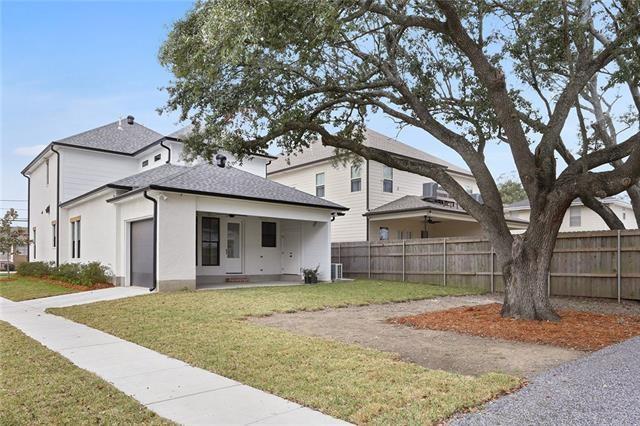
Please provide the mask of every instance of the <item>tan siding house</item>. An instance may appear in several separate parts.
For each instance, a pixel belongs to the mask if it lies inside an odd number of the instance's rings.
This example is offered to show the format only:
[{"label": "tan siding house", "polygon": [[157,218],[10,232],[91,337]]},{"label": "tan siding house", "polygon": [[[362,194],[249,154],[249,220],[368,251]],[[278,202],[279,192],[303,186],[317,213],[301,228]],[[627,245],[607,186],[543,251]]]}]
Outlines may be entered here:
[{"label": "tan siding house", "polygon": [[[332,242],[375,240],[383,237],[391,239],[445,236],[478,235],[482,233],[479,224],[461,209],[440,211],[440,205],[434,204],[411,204],[411,211],[406,211],[405,204],[397,206],[401,211],[391,211],[386,206],[392,207],[396,201],[405,197],[419,198],[423,192],[423,185],[433,180],[416,174],[389,168],[378,162],[361,159],[352,163],[340,163],[336,161],[333,148],[315,142],[303,152],[287,157],[280,157],[268,166],[267,175],[269,179],[350,207],[344,216],[337,217],[332,225]],[[452,177],[471,193],[478,193],[478,188],[474,177],[466,170],[398,141],[371,130],[367,130],[365,145],[402,155],[446,166]],[[432,216],[441,216],[437,223],[425,223]],[[360,165],[360,169],[357,173],[351,169]],[[515,220],[516,225],[522,228],[522,222]]]}]

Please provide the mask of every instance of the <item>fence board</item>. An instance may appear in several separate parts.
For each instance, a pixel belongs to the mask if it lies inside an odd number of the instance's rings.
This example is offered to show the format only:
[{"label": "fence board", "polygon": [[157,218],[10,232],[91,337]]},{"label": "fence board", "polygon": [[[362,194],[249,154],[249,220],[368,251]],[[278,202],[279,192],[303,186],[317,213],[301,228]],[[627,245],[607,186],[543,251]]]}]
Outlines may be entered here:
[{"label": "fence board", "polygon": [[[441,285],[481,288],[490,291],[503,291],[504,285],[501,269],[489,240],[464,237],[407,240],[403,241],[347,242],[332,244],[332,262],[343,264],[344,277],[382,279],[416,282],[426,282]],[[624,230],[618,235],[618,231],[604,231],[565,233],[559,234],[551,263],[550,276],[550,295],[616,298],[640,300],[640,230]]]}]

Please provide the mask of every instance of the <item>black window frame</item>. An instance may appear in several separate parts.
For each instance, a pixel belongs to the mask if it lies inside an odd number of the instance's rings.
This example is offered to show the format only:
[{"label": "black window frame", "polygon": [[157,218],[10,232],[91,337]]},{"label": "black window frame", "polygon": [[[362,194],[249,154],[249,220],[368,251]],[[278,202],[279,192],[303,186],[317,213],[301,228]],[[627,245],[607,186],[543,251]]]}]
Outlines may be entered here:
[{"label": "black window frame", "polygon": [[155,155],[154,158],[154,162],[156,162],[160,161],[162,156],[161,157],[161,153],[159,153]]},{"label": "black window frame", "polygon": [[141,166],[142,168],[143,166],[143,168],[148,166],[149,162],[149,160],[143,160]]},{"label": "black window frame", "polygon": [[266,248],[273,248],[277,247],[277,223],[269,221],[263,221],[261,225],[261,247]]},{"label": "black window frame", "polygon": [[71,256],[72,259],[79,259],[81,256],[81,220],[79,219],[71,222],[71,247],[72,251]]},{"label": "black window frame", "polygon": [[[200,256],[201,266],[220,266],[220,218],[216,217],[206,216],[201,217],[200,244]],[[215,263],[209,263],[212,259],[205,259],[204,253],[205,251],[205,244],[210,244],[216,246],[216,256]],[[215,227],[217,228],[217,241],[210,236],[214,233],[210,232],[209,231],[209,235],[205,237],[205,221],[215,223]],[[210,225],[207,229],[214,229]]]},{"label": "black window frame", "polygon": [[55,223],[52,223],[52,247],[55,248],[57,244],[57,235],[56,231],[57,227],[57,223],[53,222]]},{"label": "black window frame", "polygon": [[33,259],[35,260],[37,256],[37,245],[36,241],[37,233],[37,228],[35,227],[34,226],[32,230],[33,232],[33,241],[32,239],[33,247]]}]

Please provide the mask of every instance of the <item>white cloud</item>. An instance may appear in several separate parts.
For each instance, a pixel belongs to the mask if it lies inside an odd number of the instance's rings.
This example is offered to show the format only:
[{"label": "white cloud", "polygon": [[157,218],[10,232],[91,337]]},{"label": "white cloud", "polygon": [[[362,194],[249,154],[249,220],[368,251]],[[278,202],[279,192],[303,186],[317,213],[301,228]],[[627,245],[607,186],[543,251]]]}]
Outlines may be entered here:
[{"label": "white cloud", "polygon": [[14,153],[16,155],[20,156],[33,157],[39,154],[47,145],[43,144],[38,144],[40,145],[24,146],[15,148]]}]

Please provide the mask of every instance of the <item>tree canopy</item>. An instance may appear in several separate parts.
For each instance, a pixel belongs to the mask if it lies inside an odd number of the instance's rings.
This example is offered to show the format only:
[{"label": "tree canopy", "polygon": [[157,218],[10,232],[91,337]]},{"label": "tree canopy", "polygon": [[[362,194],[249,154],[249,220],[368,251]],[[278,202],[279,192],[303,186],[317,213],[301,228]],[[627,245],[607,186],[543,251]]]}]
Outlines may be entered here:
[{"label": "tree canopy", "polygon": [[[374,1],[217,0],[199,3],[175,25],[160,52],[160,60],[176,77],[167,89],[170,98],[164,110],[179,110],[183,119],[193,121],[195,133],[187,142],[188,153],[210,159],[220,148],[241,155],[265,150],[274,142],[287,154],[302,150],[318,138],[326,145],[433,179],[443,186],[469,214],[478,220],[496,248],[508,282],[505,315],[557,319],[541,291],[553,245],[563,215],[573,199],[579,198],[613,224],[615,215],[596,199],[634,188],[640,175],[640,133],[636,130],[640,102],[626,114],[610,114],[616,138],[605,140],[597,125],[587,129],[589,112],[596,120],[595,106],[584,101],[589,95],[594,102],[609,103],[619,93],[636,95],[640,78],[639,19],[637,0],[433,0]],[[373,113],[385,114],[402,126],[415,126],[460,155],[476,179],[484,202],[477,202],[442,166],[399,156],[362,145],[364,126]],[[504,218],[502,197],[485,159],[485,147],[491,143],[507,144],[532,210],[530,228],[523,236],[512,237]],[[514,297],[532,302],[515,304]],[[576,136],[565,141],[568,129]],[[536,281],[521,286],[517,281]]]}]

